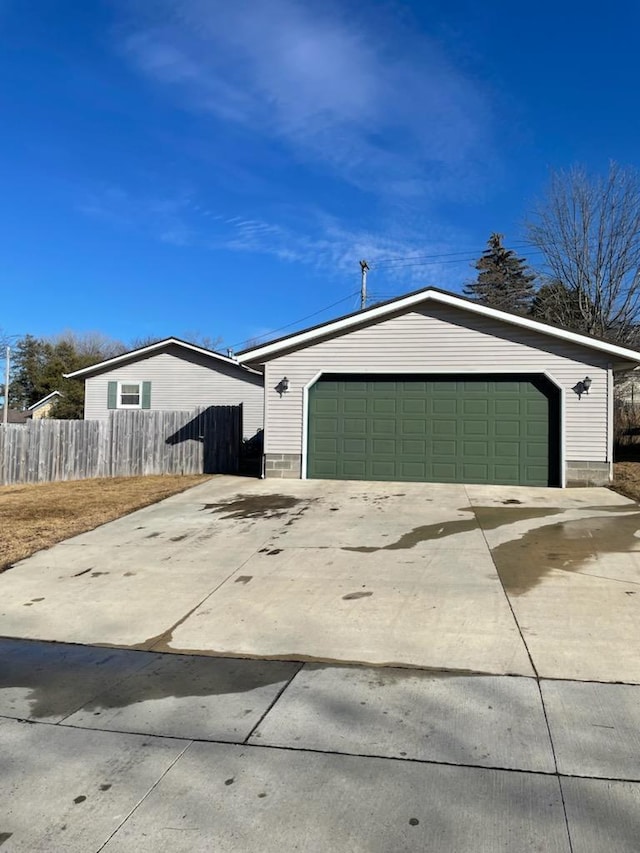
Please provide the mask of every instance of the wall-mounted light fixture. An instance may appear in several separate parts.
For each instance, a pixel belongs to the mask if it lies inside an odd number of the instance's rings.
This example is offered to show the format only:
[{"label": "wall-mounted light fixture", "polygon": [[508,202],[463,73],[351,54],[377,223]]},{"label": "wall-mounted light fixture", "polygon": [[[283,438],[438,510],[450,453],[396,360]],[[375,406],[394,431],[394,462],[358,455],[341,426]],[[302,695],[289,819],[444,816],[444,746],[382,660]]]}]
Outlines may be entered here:
[{"label": "wall-mounted light fixture", "polygon": [[275,390],[279,393],[280,397],[289,390],[289,380],[285,375],[276,386]]},{"label": "wall-mounted light fixture", "polygon": [[590,388],[592,384],[592,381],[589,376],[585,376],[585,378],[574,385],[572,389],[577,395],[580,400],[583,394],[588,394]]}]

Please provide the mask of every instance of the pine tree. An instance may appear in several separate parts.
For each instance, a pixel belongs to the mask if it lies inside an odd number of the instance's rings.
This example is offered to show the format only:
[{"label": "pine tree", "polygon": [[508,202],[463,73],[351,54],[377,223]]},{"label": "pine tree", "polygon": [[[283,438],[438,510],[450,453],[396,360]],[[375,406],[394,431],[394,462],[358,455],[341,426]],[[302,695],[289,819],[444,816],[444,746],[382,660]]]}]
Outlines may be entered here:
[{"label": "pine tree", "polygon": [[478,276],[476,281],[465,286],[463,294],[484,305],[516,314],[528,314],[534,295],[534,285],[535,275],[528,270],[525,259],[518,257],[513,250],[506,249],[503,245],[503,235],[493,232],[488,241],[488,247],[474,266],[478,271]]}]

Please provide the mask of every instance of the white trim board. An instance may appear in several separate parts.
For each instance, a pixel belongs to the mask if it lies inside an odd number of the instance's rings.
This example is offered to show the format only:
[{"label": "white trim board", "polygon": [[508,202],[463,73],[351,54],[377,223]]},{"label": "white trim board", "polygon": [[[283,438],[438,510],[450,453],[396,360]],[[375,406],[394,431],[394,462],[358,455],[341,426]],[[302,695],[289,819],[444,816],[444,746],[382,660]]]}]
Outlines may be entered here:
[{"label": "white trim board", "polygon": [[640,352],[635,351],[523,317],[475,303],[451,293],[433,288],[427,288],[374,307],[345,316],[329,322],[242,352],[236,355],[239,364],[259,362],[272,358],[281,352],[300,349],[319,339],[357,327],[369,325],[390,315],[409,310],[423,303],[434,302],[531,330],[585,347],[610,354],[624,361],[640,364]]}]

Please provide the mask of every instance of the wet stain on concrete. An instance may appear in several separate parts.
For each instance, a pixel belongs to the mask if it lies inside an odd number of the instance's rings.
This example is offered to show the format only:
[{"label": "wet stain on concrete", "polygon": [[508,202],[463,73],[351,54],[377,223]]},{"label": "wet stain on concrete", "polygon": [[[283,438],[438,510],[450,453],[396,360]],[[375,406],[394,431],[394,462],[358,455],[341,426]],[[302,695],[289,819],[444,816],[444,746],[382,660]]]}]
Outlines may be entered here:
[{"label": "wet stain on concrete", "polygon": [[[594,511],[606,511],[608,516],[594,516],[586,515],[580,519],[561,521],[527,531],[522,536],[490,549],[500,578],[506,591],[514,595],[520,595],[529,591],[553,571],[578,572],[595,563],[599,554],[625,553],[639,548],[640,512],[624,507],[625,513],[621,513],[619,507],[593,507]],[[479,519],[481,525],[485,526],[481,513]]]},{"label": "wet stain on concrete", "polygon": [[[0,659],[10,661],[10,666],[3,666],[0,672],[0,689],[14,687],[28,689],[31,717],[65,717],[80,709],[98,716],[104,711],[127,707],[143,702],[168,698],[203,697],[233,694],[248,694],[259,689],[285,683],[299,668],[299,664],[277,660],[269,661],[216,656],[142,654],[133,650],[105,653],[105,648],[81,649],[63,644],[32,641],[0,640]],[[95,670],[110,661],[112,665],[97,676]]]},{"label": "wet stain on concrete", "polygon": [[414,528],[403,535],[396,541],[382,546],[359,546],[355,547],[343,546],[341,550],[362,553],[373,553],[379,551],[386,551],[410,549],[423,542],[443,539],[463,533],[473,531],[480,526],[489,529],[523,520],[543,517],[563,512],[559,509],[547,508],[521,508],[485,507],[483,508],[461,508],[458,512],[475,513],[480,509],[485,510],[484,521],[481,525],[476,517],[435,523]]},{"label": "wet stain on concrete", "polygon": [[147,539],[159,537],[161,535],[160,532],[153,532],[149,534],[144,538],[148,538]]},{"label": "wet stain on concrete", "polygon": [[128,571],[124,573],[123,572],[123,576],[128,577],[133,576],[137,573],[129,571]]},{"label": "wet stain on concrete", "polygon": [[74,804],[80,804],[86,801],[87,797],[84,795],[80,795],[76,797],[73,799]]},{"label": "wet stain on concrete", "polygon": [[109,790],[112,786],[111,784],[101,784],[100,787],[100,791],[105,792]]},{"label": "wet stain on concrete", "polygon": [[203,510],[208,510],[215,514],[220,514],[222,518],[242,519],[269,518],[280,518],[289,510],[299,505],[302,501],[296,497],[280,494],[268,494],[266,495],[239,495],[230,501],[203,504]]},{"label": "wet stain on concrete", "polygon": [[234,582],[235,583],[240,583],[245,585],[251,581],[253,577],[254,576],[250,576],[244,575],[243,576],[239,576]]},{"label": "wet stain on concrete", "polygon": [[341,597],[343,600],[347,601],[359,599],[372,596],[374,594],[370,591],[365,592],[355,592],[347,594]]},{"label": "wet stain on concrete", "polygon": [[172,537],[171,536],[170,541],[174,542],[178,542],[182,541],[188,537],[188,534],[183,534],[178,536]]}]

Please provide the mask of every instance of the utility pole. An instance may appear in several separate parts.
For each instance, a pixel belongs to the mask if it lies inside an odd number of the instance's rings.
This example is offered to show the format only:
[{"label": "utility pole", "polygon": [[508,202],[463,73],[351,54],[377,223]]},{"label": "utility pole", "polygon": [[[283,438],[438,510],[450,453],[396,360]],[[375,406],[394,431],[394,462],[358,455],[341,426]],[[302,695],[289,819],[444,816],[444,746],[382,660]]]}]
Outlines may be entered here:
[{"label": "utility pole", "polygon": [[6,350],[5,379],[4,390],[3,423],[6,426],[8,422],[8,399],[9,387],[10,365],[10,347],[7,345]]},{"label": "utility pole", "polygon": [[369,267],[366,260],[360,260],[361,272],[361,310],[366,309],[367,291],[367,274]]}]

